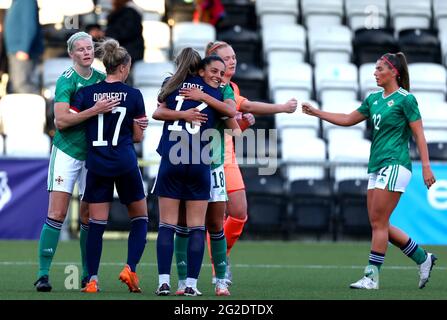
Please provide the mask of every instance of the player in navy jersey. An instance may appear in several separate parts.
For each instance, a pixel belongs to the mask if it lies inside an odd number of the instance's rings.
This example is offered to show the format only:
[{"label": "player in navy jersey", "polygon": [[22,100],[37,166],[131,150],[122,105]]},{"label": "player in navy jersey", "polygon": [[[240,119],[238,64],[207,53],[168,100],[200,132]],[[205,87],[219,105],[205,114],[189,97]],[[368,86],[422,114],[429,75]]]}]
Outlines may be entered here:
[{"label": "player in navy jersey", "polygon": [[[170,294],[170,273],[173,251],[174,234],[178,220],[180,201],[185,200],[187,225],[189,230],[188,255],[188,264],[185,295],[195,296],[201,294],[197,289],[197,280],[200,270],[204,252],[205,222],[205,215],[210,194],[210,164],[207,147],[210,140],[205,137],[208,130],[214,127],[215,120],[224,116],[235,116],[235,108],[222,102],[210,104],[204,103],[211,100],[219,102],[223,97],[219,87],[225,71],[224,62],[219,57],[215,56],[201,60],[197,52],[190,48],[186,48],[181,52],[176,60],[178,68],[175,74],[164,83],[159,96],[159,102],[165,101],[168,108],[179,111],[196,108],[207,117],[206,122],[202,122],[200,126],[188,123],[183,120],[165,121],[163,133],[158,150],[161,156],[160,168],[154,188],[155,194],[159,196],[160,219],[159,231],[157,241],[157,255],[159,270],[159,286],[155,294],[162,295]],[[184,99],[179,90],[187,87],[193,87],[198,88],[207,94],[203,103]],[[195,70],[199,70],[197,75],[193,74]],[[157,118],[155,112],[153,117]]]},{"label": "player in navy jersey", "polygon": [[98,272],[102,248],[102,238],[109,215],[110,204],[113,200],[113,193],[115,185],[121,202],[127,206],[129,216],[131,220],[131,229],[128,240],[128,252],[127,263],[120,274],[119,279],[126,284],[131,292],[141,292],[136,271],[136,267],[143,253],[146,241],[147,225],[147,211],[146,196],[140,171],[138,167],[137,158],[133,143],[143,141],[143,130],[136,121],[145,117],[145,109],[142,95],[140,91],[123,83],[127,79],[131,65],[131,59],[125,48],[121,47],[116,40],[111,39],[104,42],[101,46],[103,53],[102,59],[107,71],[106,81],[81,89],[75,97],[71,110],[78,112],[92,107],[97,100],[106,97],[119,101],[119,105],[114,108],[111,112],[93,117],[87,121],[86,126],[88,149],[86,164],[88,170],[86,182],[86,189],[83,200],[89,203],[90,218],[89,223],[89,233],[87,241],[87,261],[89,273],[89,282],[83,292],[98,292]]}]

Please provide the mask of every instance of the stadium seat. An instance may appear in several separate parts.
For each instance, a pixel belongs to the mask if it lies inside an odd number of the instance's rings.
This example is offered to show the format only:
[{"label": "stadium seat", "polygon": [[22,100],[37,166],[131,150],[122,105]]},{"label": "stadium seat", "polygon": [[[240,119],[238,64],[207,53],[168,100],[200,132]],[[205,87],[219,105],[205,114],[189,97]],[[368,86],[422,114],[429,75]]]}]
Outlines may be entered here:
[{"label": "stadium seat", "polygon": [[287,211],[287,199],[285,195],[284,181],[279,173],[268,176],[257,176],[245,182],[247,197],[248,211],[248,220],[245,226],[244,234],[253,236],[264,235],[275,235],[281,232],[285,238]]},{"label": "stadium seat", "polygon": [[351,180],[347,180],[341,181],[337,184],[336,193],[338,209],[338,215],[336,219],[337,228],[337,233],[341,233],[343,235],[370,236],[371,232],[367,209],[367,197],[366,199],[368,179],[353,179]]},{"label": "stadium seat", "polygon": [[328,141],[328,157],[332,165],[331,170],[331,177],[333,177],[336,184],[343,180],[358,179],[367,179],[367,166],[369,159],[371,141],[364,139],[353,139],[346,143],[341,143],[338,141]]},{"label": "stadium seat", "polygon": [[165,0],[153,0],[149,1],[145,0],[134,0],[135,4],[141,8],[144,12],[144,20],[148,20],[161,21],[165,14]]},{"label": "stadium seat", "polygon": [[330,231],[332,225],[333,215],[335,211],[335,207],[332,189],[332,183],[328,180],[296,180],[291,183],[289,190],[289,201],[291,204],[288,221],[288,230],[291,236],[305,232],[311,232],[316,233],[318,237]]},{"label": "stadium seat", "polygon": [[262,36],[264,59],[269,63],[274,63],[279,61],[288,62],[288,61],[295,62],[304,62],[306,55],[306,31],[301,25],[293,24],[288,25],[286,24],[274,24],[262,29]]},{"label": "stadium seat", "polygon": [[168,61],[170,57],[171,43],[171,32],[170,28],[168,24],[160,21],[148,21],[146,20],[142,22],[143,28],[143,36],[145,45],[144,58],[144,62],[164,62]]},{"label": "stadium seat", "polygon": [[387,28],[388,11],[388,7],[387,0],[345,0],[345,10],[347,19],[347,23],[351,30],[355,31],[363,28],[372,29]]},{"label": "stadium seat", "polygon": [[32,157],[48,157],[50,152],[50,138],[44,133],[44,129],[46,117],[46,105],[45,100],[42,96],[33,94],[6,94],[0,101],[0,117],[2,118],[3,132],[7,137],[4,144],[5,150],[5,154],[9,156]]},{"label": "stadium seat", "polygon": [[301,10],[304,24],[309,30],[314,27],[318,28],[324,26],[324,27],[336,25],[341,25],[344,14],[343,0],[301,0]]},{"label": "stadium seat", "polygon": [[[418,102],[424,101],[425,103],[430,104],[434,102],[443,102],[446,100],[447,84],[447,73],[445,68],[443,65],[434,63],[410,63],[408,66],[411,82],[411,91],[417,98]],[[431,75],[428,78],[427,75]]]},{"label": "stadium seat", "polygon": [[191,47],[200,53],[203,58],[205,55],[205,48],[208,43],[216,40],[216,31],[214,26],[208,23],[201,22],[197,23],[183,21],[185,22],[177,22],[172,28],[172,35],[173,55],[176,56],[180,52],[182,48],[187,47]]},{"label": "stadium seat", "polygon": [[[316,134],[319,132],[320,126],[320,122],[319,118],[311,116],[304,114],[301,110],[300,102],[299,100],[297,110],[293,113],[278,113],[274,115],[275,119],[275,127],[281,134],[281,130],[287,128],[310,128],[314,129]],[[307,101],[316,107],[319,108],[318,103],[313,101]],[[285,101],[281,102],[284,103]]]},{"label": "stadium seat", "polygon": [[433,0],[433,12],[434,28],[440,31],[447,30],[447,2],[443,0]]},{"label": "stadium seat", "polygon": [[389,52],[394,53],[399,51],[399,46],[397,41],[394,37],[392,31],[389,29],[357,29],[354,34],[353,46],[354,50],[354,61],[359,66],[365,63],[374,63],[385,53]]},{"label": "stadium seat", "polygon": [[311,94],[312,93],[306,90],[302,90],[296,89],[298,90],[291,89],[293,90],[283,89],[279,89],[274,91],[273,96],[273,100],[272,98],[273,103],[284,103],[290,99],[295,98],[300,101],[306,101],[310,99]]},{"label": "stadium seat", "polygon": [[322,25],[324,26],[312,27],[308,29],[308,40],[310,60],[313,63],[317,66],[320,64],[337,63],[351,63],[352,47],[352,33],[348,27],[339,25],[331,26]]},{"label": "stadium seat", "polygon": [[225,9],[225,15],[222,21],[216,25],[217,29],[226,29],[232,27],[236,25],[240,25],[241,27],[249,29],[254,31],[257,30],[257,19],[255,11],[255,5],[253,1],[249,0],[221,0],[222,4]]},{"label": "stadium seat", "polygon": [[[358,138],[363,139],[366,129],[366,121],[363,121],[353,126],[347,127],[343,127],[335,125],[327,121],[322,121],[323,136],[324,138],[335,141],[339,138],[347,137],[350,133],[351,138]],[[359,108],[362,102],[355,100],[335,100],[329,102],[322,105],[322,110],[329,112],[349,114]],[[331,131],[335,130],[335,132]]]},{"label": "stadium seat", "polygon": [[447,102],[440,102],[434,103],[419,103],[419,108],[421,115],[425,132],[427,142],[439,142],[440,137],[442,140],[442,135],[445,135],[445,137],[441,142],[447,140]]},{"label": "stadium seat", "polygon": [[144,87],[155,87],[159,89],[166,77],[170,76],[174,71],[174,66],[173,62],[169,61],[165,62],[157,62],[149,63],[141,61],[137,61],[134,65],[132,73],[133,83],[137,88]]},{"label": "stadium seat", "polygon": [[398,41],[401,51],[405,53],[408,63],[422,62],[435,63],[441,64],[441,57],[440,42],[437,36],[437,33],[428,29],[408,29],[400,32]]},{"label": "stadium seat", "polygon": [[255,3],[255,7],[256,13],[260,23],[259,24],[262,29],[269,28],[278,24],[295,25],[297,22],[299,14],[299,9],[298,0],[257,0]]},{"label": "stadium seat", "polygon": [[263,67],[264,64],[263,59],[261,52],[262,50],[262,46],[260,37],[259,32],[248,29],[239,25],[235,25],[231,27],[217,32],[217,39],[229,43],[233,48],[237,55],[238,63],[254,64],[258,67]]},{"label": "stadium seat", "polygon": [[330,129],[326,129],[324,133],[328,143],[346,143],[347,141],[354,140],[359,140],[364,139],[365,132],[361,128],[351,127],[331,127]]},{"label": "stadium seat", "polygon": [[358,71],[356,66],[351,63],[327,63],[323,64],[320,64],[315,67],[315,87],[317,100],[323,105],[332,101],[350,101],[358,99]]},{"label": "stadium seat", "polygon": [[366,63],[362,64],[359,68],[359,73],[360,95],[360,99],[363,101],[370,93],[382,90],[382,88],[377,86],[377,83],[374,76],[376,65],[377,64],[372,62],[370,63]]},{"label": "stadium seat", "polygon": [[325,164],[326,162],[326,145],[324,141],[318,137],[306,136],[301,133],[306,129],[286,128],[281,131],[281,148],[282,162],[283,166],[282,171],[290,182],[295,180],[312,179],[320,180],[326,178]]},{"label": "stadium seat", "polygon": [[430,160],[439,161],[447,161],[447,142],[436,142],[432,143],[427,144],[430,157]]},{"label": "stadium seat", "polygon": [[427,29],[431,27],[431,0],[420,0],[416,1],[400,0],[388,0],[391,20],[391,27],[394,28],[396,37],[400,31],[407,29],[413,29],[418,28],[423,29]]},{"label": "stadium seat", "polygon": [[263,101],[267,99],[266,93],[267,85],[265,79],[265,75],[263,69],[260,68],[253,64],[239,63],[236,68],[236,72],[232,79],[239,87],[242,96],[254,101]]},{"label": "stadium seat", "polygon": [[276,100],[275,96],[278,90],[286,90],[295,92],[295,97],[305,100],[310,99],[313,90],[312,69],[308,63],[298,63],[276,64],[270,63],[268,67],[268,78],[270,97]]},{"label": "stadium seat", "polygon": [[43,63],[42,78],[43,94],[46,99],[53,99],[55,94],[56,83],[58,79],[62,74],[66,70],[72,66],[73,66],[73,60],[70,58],[48,58]]}]

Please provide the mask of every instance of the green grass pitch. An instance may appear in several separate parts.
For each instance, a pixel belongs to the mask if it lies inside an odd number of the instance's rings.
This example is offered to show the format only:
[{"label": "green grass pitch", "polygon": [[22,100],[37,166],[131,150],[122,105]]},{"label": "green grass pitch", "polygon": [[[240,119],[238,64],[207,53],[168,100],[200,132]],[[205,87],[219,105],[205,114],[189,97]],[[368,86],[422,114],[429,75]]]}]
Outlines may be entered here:
[{"label": "green grass pitch", "polygon": [[[292,242],[270,241],[238,241],[232,253],[231,260],[234,284],[230,288],[232,300],[388,300],[447,300],[447,246],[423,246],[439,258],[429,282],[423,290],[418,289],[418,270],[415,264],[398,249],[390,245],[382,268],[380,280],[380,290],[373,291],[353,290],[348,288],[349,284],[360,278],[369,253],[369,242]],[[85,294],[75,290],[66,290],[64,283],[69,274],[64,273],[68,265],[80,266],[79,241],[60,242],[49,277],[54,289],[49,293],[37,293],[33,286],[38,269],[37,256],[37,241],[0,241],[0,270],[2,277],[0,284],[0,300],[141,300],[156,299],[165,300],[186,299],[224,300],[228,297],[215,297],[211,280],[211,266],[206,252],[198,285],[203,297],[157,297],[154,292],[158,283],[156,260],[155,241],[148,241],[143,258],[137,270],[143,294],[132,294],[127,291],[127,287],[118,281],[118,275],[125,262],[127,253],[127,240],[105,240],[99,273],[101,292],[97,294]],[[171,283],[173,292],[175,292],[177,282],[175,265],[173,265]]]}]

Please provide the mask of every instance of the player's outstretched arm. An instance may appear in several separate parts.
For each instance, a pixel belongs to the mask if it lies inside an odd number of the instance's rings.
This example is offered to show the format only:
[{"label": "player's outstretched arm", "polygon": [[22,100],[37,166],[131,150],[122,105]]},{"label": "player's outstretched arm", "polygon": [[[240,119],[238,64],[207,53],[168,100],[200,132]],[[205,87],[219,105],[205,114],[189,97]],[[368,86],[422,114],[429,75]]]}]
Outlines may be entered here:
[{"label": "player's outstretched arm", "polygon": [[366,119],[366,117],[359,112],[360,111],[355,110],[349,114],[337,113],[327,112],[314,107],[308,102],[302,102],[302,112],[306,114],[320,118],[323,120],[327,121],[336,125],[345,126],[351,126],[356,124]]},{"label": "player's outstretched arm", "polygon": [[293,113],[297,108],[297,100],[294,98],[292,98],[283,104],[276,104],[260,102],[255,101],[251,101],[247,99],[242,102],[240,106],[240,111],[246,113],[251,113],[257,115],[268,115],[278,113]]},{"label": "player's outstretched arm", "polygon": [[236,114],[236,103],[232,99],[227,99],[223,102],[211,96],[197,88],[183,88],[178,91],[182,95],[187,99],[204,102],[217,111],[221,114],[228,117],[234,117]]}]

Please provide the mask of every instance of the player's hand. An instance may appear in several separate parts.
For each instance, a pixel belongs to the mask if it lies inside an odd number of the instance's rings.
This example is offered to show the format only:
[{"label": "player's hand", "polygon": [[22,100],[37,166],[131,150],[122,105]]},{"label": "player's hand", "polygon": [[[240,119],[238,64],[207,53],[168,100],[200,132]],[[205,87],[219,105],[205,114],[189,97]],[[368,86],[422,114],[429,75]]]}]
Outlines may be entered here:
[{"label": "player's hand", "polygon": [[245,113],[237,112],[235,118],[238,123],[239,126],[242,131],[246,130],[249,127],[255,124],[255,117],[250,113]]},{"label": "player's hand", "polygon": [[96,114],[106,113],[112,111],[114,107],[118,106],[120,102],[119,100],[115,99],[108,99],[105,98],[98,100],[93,107],[93,110],[94,108]]},{"label": "player's hand", "polygon": [[309,115],[313,116],[317,116],[317,109],[311,105],[311,104],[307,102],[304,102],[300,105],[302,105],[302,112]]},{"label": "player's hand", "polygon": [[203,97],[203,93],[200,89],[196,88],[183,88],[179,90],[179,94],[185,97],[185,99],[197,101],[202,101]]},{"label": "player's hand", "polygon": [[183,118],[185,121],[195,125],[201,126],[200,125],[203,123],[207,121],[207,115],[203,113],[202,113],[196,108],[192,108],[185,111],[183,111]]},{"label": "player's hand", "polygon": [[141,129],[144,130],[148,127],[149,120],[146,116],[138,119],[134,119],[134,120]]},{"label": "player's hand", "polygon": [[428,190],[436,181],[436,180],[430,167],[431,166],[423,166],[423,175],[424,183]]},{"label": "player's hand", "polygon": [[296,111],[298,103],[296,99],[294,98],[293,98],[289,100],[283,105],[283,112],[288,113],[294,113]]}]

